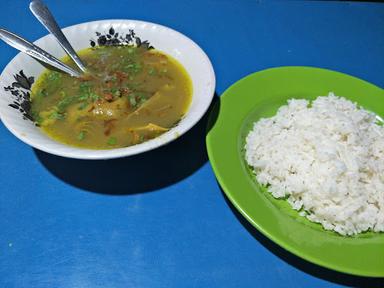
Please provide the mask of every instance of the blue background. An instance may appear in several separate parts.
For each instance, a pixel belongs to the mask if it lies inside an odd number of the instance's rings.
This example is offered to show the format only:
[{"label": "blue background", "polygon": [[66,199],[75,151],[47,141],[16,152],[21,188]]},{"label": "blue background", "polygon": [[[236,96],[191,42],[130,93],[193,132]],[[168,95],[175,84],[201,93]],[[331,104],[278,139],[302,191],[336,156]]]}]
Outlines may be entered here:
[{"label": "blue background", "polygon": [[[335,287],[342,285],[384,287],[384,280],[355,277],[331,271],[306,262],[281,249],[264,237],[243,220],[227,201],[216,181],[207,157],[204,138],[206,121],[205,117],[189,133],[167,146],[143,155],[117,160],[92,162],[60,158],[35,150],[19,141],[0,124],[0,287]],[[62,27],[92,20],[114,18],[139,19],[159,23],[178,30],[193,39],[206,51],[214,66],[217,79],[216,94],[220,95],[230,85],[247,74],[269,67],[288,65],[307,65],[328,68],[354,75],[384,88],[384,3],[294,1],[117,1],[66,0],[46,2]],[[0,26],[35,41],[47,33],[29,11],[27,1],[1,0],[0,5]],[[0,69],[4,67],[17,52],[0,42]]]}]

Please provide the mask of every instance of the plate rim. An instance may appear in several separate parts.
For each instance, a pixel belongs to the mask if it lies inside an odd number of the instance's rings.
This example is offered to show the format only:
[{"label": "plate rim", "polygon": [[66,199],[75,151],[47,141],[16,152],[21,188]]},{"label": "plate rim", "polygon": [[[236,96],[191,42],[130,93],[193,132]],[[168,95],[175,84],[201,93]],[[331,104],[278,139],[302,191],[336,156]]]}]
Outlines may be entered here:
[{"label": "plate rim", "polygon": [[[274,233],[262,226],[249,215],[238,202],[228,186],[229,181],[225,179],[220,170],[216,157],[213,156],[214,152],[213,144],[211,144],[211,130],[214,129],[217,119],[214,119],[213,111],[220,108],[221,101],[219,101],[215,106],[209,117],[206,139],[206,146],[212,169],[225,195],[229,200],[230,202],[250,224],[271,241],[278,245],[285,250],[304,260],[325,268],[350,275],[368,277],[384,277],[384,269],[381,273],[365,271],[360,271],[350,267],[345,269],[339,265],[327,262],[307,253],[302,253],[287,241],[286,241]],[[243,77],[232,84],[220,95],[220,100],[227,95],[230,94],[232,89],[248,79],[272,70],[295,69],[321,70],[324,72],[329,72],[338,74],[344,76],[350,77],[376,89],[380,89],[384,93],[384,89],[376,85],[365,80],[349,74],[329,69],[309,66],[276,66],[251,73]],[[244,119],[239,119],[240,126],[244,125]],[[242,130],[239,128],[237,137],[240,137],[239,133]],[[221,116],[217,116],[218,119]]]}]

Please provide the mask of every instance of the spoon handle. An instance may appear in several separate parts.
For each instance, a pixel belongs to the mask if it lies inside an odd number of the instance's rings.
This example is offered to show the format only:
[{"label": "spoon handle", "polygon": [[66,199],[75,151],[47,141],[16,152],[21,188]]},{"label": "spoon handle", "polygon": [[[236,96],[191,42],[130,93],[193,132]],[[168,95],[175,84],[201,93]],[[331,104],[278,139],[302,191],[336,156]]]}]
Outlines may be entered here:
[{"label": "spoon handle", "polygon": [[4,29],[0,29],[0,39],[1,39],[8,44],[13,47],[20,51],[25,53],[34,58],[38,60],[48,64],[58,69],[75,77],[80,77],[81,74],[65,64],[50,54],[39,47],[16,35]]},{"label": "spoon handle", "polygon": [[29,8],[35,16],[51,34],[53,34],[59,43],[66,52],[73,60],[76,64],[81,70],[81,71],[85,72],[86,68],[73,48],[70,44],[58,25],[48,8],[41,0],[33,0],[30,4]]}]

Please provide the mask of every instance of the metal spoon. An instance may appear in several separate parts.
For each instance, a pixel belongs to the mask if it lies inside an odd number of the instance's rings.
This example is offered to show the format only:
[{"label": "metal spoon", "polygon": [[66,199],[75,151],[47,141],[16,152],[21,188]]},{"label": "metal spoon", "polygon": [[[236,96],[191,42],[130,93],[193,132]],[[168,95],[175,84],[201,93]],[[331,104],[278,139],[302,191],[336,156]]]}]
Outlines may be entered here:
[{"label": "metal spoon", "polygon": [[32,12],[35,16],[43,25],[56,39],[61,46],[66,52],[73,60],[80,69],[84,72],[86,71],[85,65],[84,65],[75,51],[59,27],[53,16],[45,4],[40,0],[34,0],[30,3],[29,7]]},{"label": "metal spoon", "polygon": [[58,69],[75,77],[80,77],[82,74],[62,62],[44,50],[15,34],[3,29],[0,29],[0,39],[20,51],[25,53],[34,58],[38,60],[54,67]]}]

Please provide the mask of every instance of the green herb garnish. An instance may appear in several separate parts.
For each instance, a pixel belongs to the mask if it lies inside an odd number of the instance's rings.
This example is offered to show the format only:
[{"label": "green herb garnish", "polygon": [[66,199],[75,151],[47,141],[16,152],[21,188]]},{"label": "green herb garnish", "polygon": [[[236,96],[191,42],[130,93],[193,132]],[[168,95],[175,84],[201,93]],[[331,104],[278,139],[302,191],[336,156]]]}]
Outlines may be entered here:
[{"label": "green herb garnish", "polygon": [[114,137],[110,137],[107,142],[108,145],[115,145],[117,143],[117,139]]},{"label": "green herb garnish", "polygon": [[155,76],[157,74],[157,70],[153,67],[150,67],[148,71],[148,74],[152,76]]},{"label": "green herb garnish", "polygon": [[44,89],[46,88],[42,89],[36,93],[36,97],[46,97],[48,94],[46,89]]},{"label": "green herb garnish", "polygon": [[49,117],[49,118],[54,119],[61,120],[65,119],[65,118],[64,114],[57,112],[59,111],[55,111],[51,113]]},{"label": "green herb garnish", "polygon": [[39,125],[43,122],[43,119],[38,112],[34,111],[31,111],[31,114],[34,121]]},{"label": "green herb garnish", "polygon": [[91,87],[92,87],[90,83],[86,82],[82,82],[79,86],[79,92],[82,94],[86,94],[91,92]]},{"label": "green herb garnish", "polygon": [[85,138],[86,134],[86,131],[82,131],[78,134],[77,138],[80,142],[81,141]]},{"label": "green herb garnish", "polygon": [[84,82],[80,84],[79,89],[79,95],[76,100],[79,101],[94,101],[92,102],[99,100],[101,97],[97,94],[92,91],[92,86],[89,84],[91,83]]},{"label": "green herb garnish", "polygon": [[59,101],[57,105],[57,110],[58,108],[59,112],[63,112],[68,106],[77,101],[77,97],[73,96],[69,96],[71,97],[66,97]]},{"label": "green herb garnish", "polygon": [[135,75],[141,72],[142,70],[142,64],[139,62],[135,62],[124,66],[123,69],[123,71],[128,73],[129,74],[133,74]]},{"label": "green herb garnish", "polygon": [[96,101],[100,99],[101,97],[95,93],[91,92],[89,95],[89,97],[92,101]]},{"label": "green herb garnish", "polygon": [[54,72],[50,72],[47,77],[49,81],[56,81],[60,79],[61,78],[61,74],[58,72],[52,71]]},{"label": "green herb garnish", "polygon": [[82,110],[86,108],[88,105],[88,103],[87,102],[83,102],[79,105],[78,110]]},{"label": "green herb garnish", "polygon": [[134,107],[137,105],[137,101],[136,100],[135,95],[133,92],[131,95],[130,93],[129,99],[130,105]]},{"label": "green herb garnish", "polygon": [[113,95],[117,97],[120,97],[121,95],[121,94],[120,90],[116,90],[118,91],[113,92]]},{"label": "green herb garnish", "polygon": [[[113,94],[117,91],[118,91],[118,88],[114,87],[113,87],[109,89],[109,92]],[[104,91],[107,92],[108,92],[108,90]]]}]

